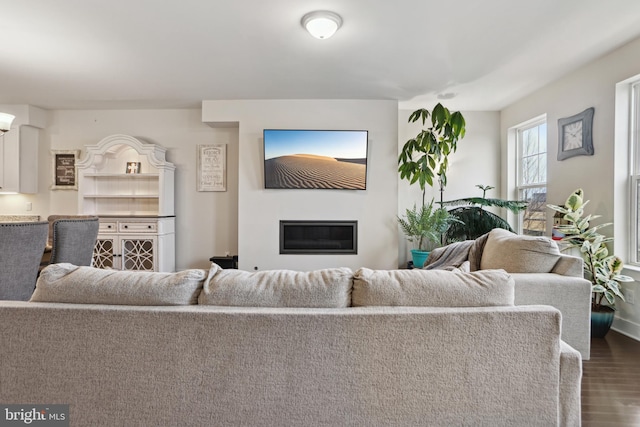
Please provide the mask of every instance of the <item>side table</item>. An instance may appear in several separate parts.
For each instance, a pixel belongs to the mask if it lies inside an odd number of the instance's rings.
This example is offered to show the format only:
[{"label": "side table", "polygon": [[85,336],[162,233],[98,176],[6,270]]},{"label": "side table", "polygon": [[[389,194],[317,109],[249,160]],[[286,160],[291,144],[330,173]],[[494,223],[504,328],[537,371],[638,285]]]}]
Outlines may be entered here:
[{"label": "side table", "polygon": [[212,262],[215,263],[224,269],[238,269],[238,255],[234,255],[232,256],[214,256],[208,259]]}]

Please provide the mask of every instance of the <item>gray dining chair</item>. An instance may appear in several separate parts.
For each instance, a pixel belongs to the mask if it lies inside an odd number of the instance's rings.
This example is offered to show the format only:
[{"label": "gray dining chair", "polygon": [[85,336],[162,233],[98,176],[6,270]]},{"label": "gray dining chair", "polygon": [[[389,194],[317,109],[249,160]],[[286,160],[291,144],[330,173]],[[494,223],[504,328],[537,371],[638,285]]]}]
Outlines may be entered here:
[{"label": "gray dining chair", "polygon": [[15,223],[0,223],[0,300],[29,300],[35,288],[39,267],[47,241],[48,229],[48,222],[17,222]]},{"label": "gray dining chair", "polygon": [[79,266],[88,266],[92,265],[93,253],[99,229],[99,222],[98,217],[93,217],[89,218],[67,219],[60,219],[53,221],[52,230],[52,243],[50,264],[61,263],[69,263]]}]

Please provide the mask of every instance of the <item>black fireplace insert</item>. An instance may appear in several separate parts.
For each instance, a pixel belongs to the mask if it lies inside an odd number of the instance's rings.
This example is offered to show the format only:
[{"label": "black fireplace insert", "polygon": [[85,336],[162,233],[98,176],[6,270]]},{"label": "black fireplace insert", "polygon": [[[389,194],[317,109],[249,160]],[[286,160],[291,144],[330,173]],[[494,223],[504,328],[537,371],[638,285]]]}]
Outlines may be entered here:
[{"label": "black fireplace insert", "polygon": [[280,220],[280,254],[357,254],[357,221],[316,221],[296,220],[290,221]]}]

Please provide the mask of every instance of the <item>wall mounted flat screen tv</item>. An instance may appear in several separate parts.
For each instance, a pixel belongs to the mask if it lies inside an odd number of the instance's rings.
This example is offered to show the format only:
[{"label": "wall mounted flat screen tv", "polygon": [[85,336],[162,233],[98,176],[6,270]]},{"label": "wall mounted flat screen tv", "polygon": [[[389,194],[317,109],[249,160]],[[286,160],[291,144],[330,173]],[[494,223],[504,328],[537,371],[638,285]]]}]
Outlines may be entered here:
[{"label": "wall mounted flat screen tv", "polygon": [[264,149],[264,169],[265,189],[341,189],[366,190],[368,130],[299,130],[265,129],[263,133]]}]

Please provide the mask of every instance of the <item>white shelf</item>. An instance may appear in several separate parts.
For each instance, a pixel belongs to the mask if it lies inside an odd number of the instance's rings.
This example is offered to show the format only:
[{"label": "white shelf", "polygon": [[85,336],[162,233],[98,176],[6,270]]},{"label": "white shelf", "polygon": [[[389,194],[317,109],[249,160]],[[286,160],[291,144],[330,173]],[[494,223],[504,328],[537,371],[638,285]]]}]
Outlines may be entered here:
[{"label": "white shelf", "polygon": [[[131,219],[140,218],[158,218],[153,209],[146,210],[136,207],[135,209],[127,210],[119,210],[111,209],[109,215],[104,217],[105,218]],[[100,218],[101,222],[103,220],[103,216],[101,214]],[[103,233],[98,234],[102,235]]]},{"label": "white shelf", "polygon": [[110,195],[100,194],[83,195],[84,199],[124,199],[122,198],[131,199],[141,198],[153,199],[157,199],[160,197],[157,195],[147,195],[125,194]]},{"label": "white shelf", "polygon": [[108,178],[131,179],[139,179],[156,178],[160,177],[158,173],[143,173],[135,174],[113,173],[85,173],[84,176],[94,178]]}]

